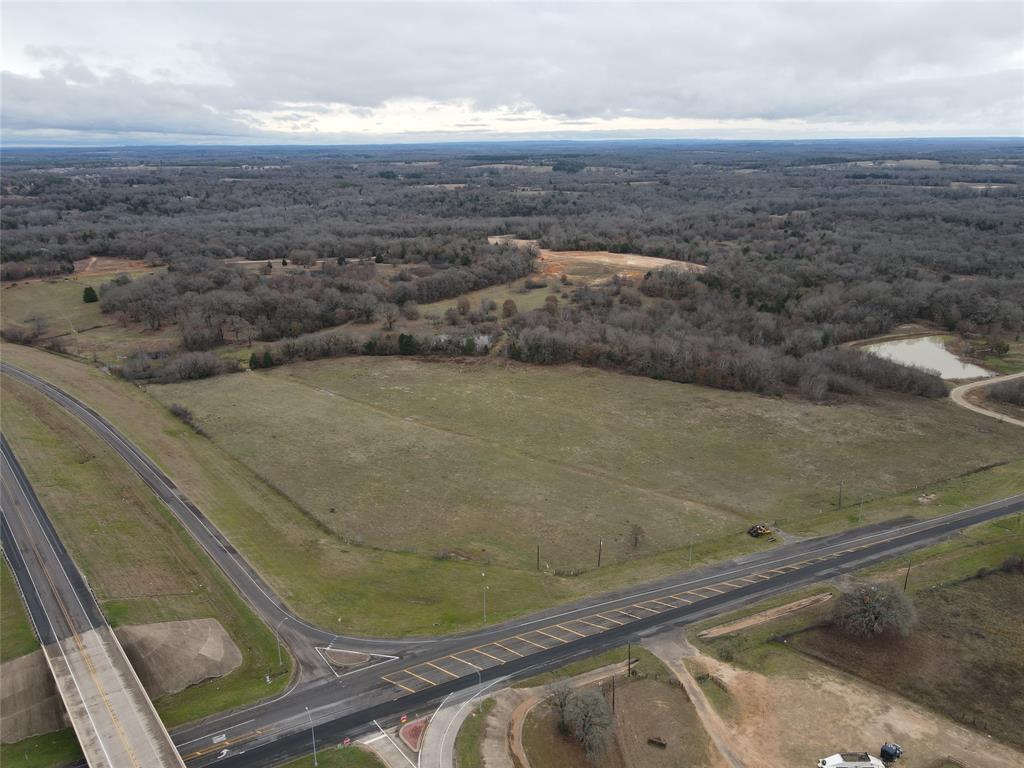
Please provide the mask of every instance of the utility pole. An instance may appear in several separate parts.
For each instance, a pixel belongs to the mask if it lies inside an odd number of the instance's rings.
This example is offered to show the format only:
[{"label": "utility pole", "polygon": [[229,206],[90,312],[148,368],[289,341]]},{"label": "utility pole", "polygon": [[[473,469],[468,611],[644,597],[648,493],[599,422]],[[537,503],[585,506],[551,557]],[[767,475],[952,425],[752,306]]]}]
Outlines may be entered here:
[{"label": "utility pole", "polygon": [[838,509],[841,510],[843,506],[843,490],[844,480],[840,479],[839,484]]},{"label": "utility pole", "polygon": [[[484,583],[482,592],[483,596],[483,622],[486,626],[487,620],[487,593],[489,588],[485,581]],[[486,573],[482,572],[481,576],[485,579],[486,577]]]},{"label": "utility pole", "polygon": [[286,616],[279,622],[275,628],[275,632],[277,643],[277,648],[278,662],[279,668],[283,666],[282,657],[280,633],[280,628],[283,623],[289,618]]},{"label": "utility pole", "polygon": [[627,642],[627,678],[631,677],[631,643]]},{"label": "utility pole", "polygon": [[536,549],[536,567],[537,571],[541,571],[540,560],[540,545],[538,542]]},{"label": "utility pole", "polygon": [[611,707],[613,714],[615,711],[615,678],[612,674],[611,681],[611,697],[612,701],[611,703]]},{"label": "utility pole", "polygon": [[310,723],[312,743],[313,748],[314,766],[318,766],[318,762],[316,748],[315,734],[314,727],[310,712],[308,707],[305,708]]},{"label": "utility pole", "polygon": [[689,545],[689,558],[688,567],[692,569],[693,555],[693,541],[691,538]]},{"label": "utility pole", "polygon": [[909,577],[912,563],[912,559],[908,557],[908,565],[905,577],[905,580],[903,590],[905,593],[907,590],[909,581]]},{"label": "utility pole", "polygon": [[600,568],[601,564],[603,549],[603,538],[599,542],[599,548],[597,562],[597,567]]}]

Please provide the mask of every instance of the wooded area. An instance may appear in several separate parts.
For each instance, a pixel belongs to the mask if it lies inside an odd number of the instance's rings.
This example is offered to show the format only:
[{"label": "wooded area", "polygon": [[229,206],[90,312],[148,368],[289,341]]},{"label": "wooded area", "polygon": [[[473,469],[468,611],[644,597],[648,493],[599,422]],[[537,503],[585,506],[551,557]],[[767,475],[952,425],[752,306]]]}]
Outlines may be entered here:
[{"label": "wooded area", "polygon": [[[368,326],[355,340],[268,348],[274,363],[298,357],[340,353],[466,353],[465,339],[504,340],[494,348],[520,361],[547,364],[573,361],[646,376],[773,394],[791,390],[816,401],[877,386],[929,396],[946,394],[939,379],[838,345],[882,333],[901,323],[923,320],[954,332],[983,334],[989,340],[1018,338],[1024,325],[1024,143],[1013,140],[912,140],[829,142],[684,142],[474,145],[371,148],[181,148],[5,151],[3,174],[3,279],[7,282],[70,273],[86,258],[107,257],[167,266],[167,270],[135,279],[125,274],[100,287],[102,312],[150,330],[174,324],[188,353],[291,338],[350,324]],[[580,284],[545,276],[536,283],[551,292],[540,310],[461,305],[414,327],[423,305],[523,278],[536,266],[535,247],[487,241],[495,233],[536,241],[541,248],[641,254],[704,265],[703,273],[663,270]],[[32,341],[32,328],[5,328],[7,338]]]}]

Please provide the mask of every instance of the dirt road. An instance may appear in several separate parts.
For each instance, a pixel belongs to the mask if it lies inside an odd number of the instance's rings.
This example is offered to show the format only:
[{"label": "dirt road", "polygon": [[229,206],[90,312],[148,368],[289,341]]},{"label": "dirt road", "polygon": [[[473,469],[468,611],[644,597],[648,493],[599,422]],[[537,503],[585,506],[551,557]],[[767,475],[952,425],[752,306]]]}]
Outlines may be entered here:
[{"label": "dirt road", "polygon": [[950,399],[958,405],[970,410],[1020,427],[1024,427],[1024,420],[1018,419],[986,409],[967,400],[966,395],[973,390],[1001,382],[1013,380],[1024,377],[1024,372],[1020,372],[976,381],[955,387],[950,393]]}]

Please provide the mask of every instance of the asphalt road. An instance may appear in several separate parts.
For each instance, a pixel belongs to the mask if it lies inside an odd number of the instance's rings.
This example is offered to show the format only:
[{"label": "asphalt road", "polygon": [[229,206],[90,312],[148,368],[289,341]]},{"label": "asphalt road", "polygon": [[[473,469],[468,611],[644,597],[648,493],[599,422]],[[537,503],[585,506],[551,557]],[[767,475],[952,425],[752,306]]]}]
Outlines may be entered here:
[{"label": "asphalt road", "polygon": [[[270,766],[311,751],[311,723],[321,747],[376,729],[375,724],[427,707],[452,692],[504,678],[526,675],[613,647],[662,628],[696,621],[923,546],[977,523],[1024,511],[1024,494],[931,520],[904,520],[789,544],[766,552],[691,571],[674,578],[581,601],[458,636],[397,641],[339,636],[303,622],[292,614],[214,526],[151,461],[89,407],[41,379],[4,363],[1,370],[31,385],[83,420],[132,466],[218,564],[268,625],[281,627],[281,635],[301,664],[295,685],[275,699],[238,711],[213,717],[174,732],[174,740],[189,765]],[[342,676],[333,671],[314,647],[328,645],[394,656]]]},{"label": "asphalt road", "polygon": [[2,524],[2,543],[39,638],[49,667],[89,765],[93,768],[170,768],[183,766],[178,752],[123,651],[76,566],[61,543],[6,440],[0,434],[0,516]]}]

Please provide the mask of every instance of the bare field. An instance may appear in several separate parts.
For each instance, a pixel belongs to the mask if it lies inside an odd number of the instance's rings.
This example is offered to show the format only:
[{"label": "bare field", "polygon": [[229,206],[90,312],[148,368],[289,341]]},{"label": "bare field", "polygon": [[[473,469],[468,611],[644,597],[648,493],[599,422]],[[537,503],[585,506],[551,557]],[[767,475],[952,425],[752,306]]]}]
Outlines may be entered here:
[{"label": "bare field", "polygon": [[[1024,454],[1024,446],[1013,428],[961,410],[951,403],[888,395],[831,407],[655,381],[574,367],[541,368],[490,361],[436,363],[402,359],[353,358],[318,362],[200,382],[154,387],[149,390],[165,404],[180,403],[190,408],[214,441],[280,490],[326,528],[343,537],[381,547],[433,555],[444,549],[517,567],[533,567],[537,542],[551,568],[590,567],[603,538],[605,563],[742,532],[755,519],[779,519],[794,529],[848,519],[836,509],[838,479],[844,479],[844,505],[875,498],[882,507],[851,510],[866,518],[927,510],[890,497]],[[639,552],[633,552],[633,525],[643,528]]]}]

